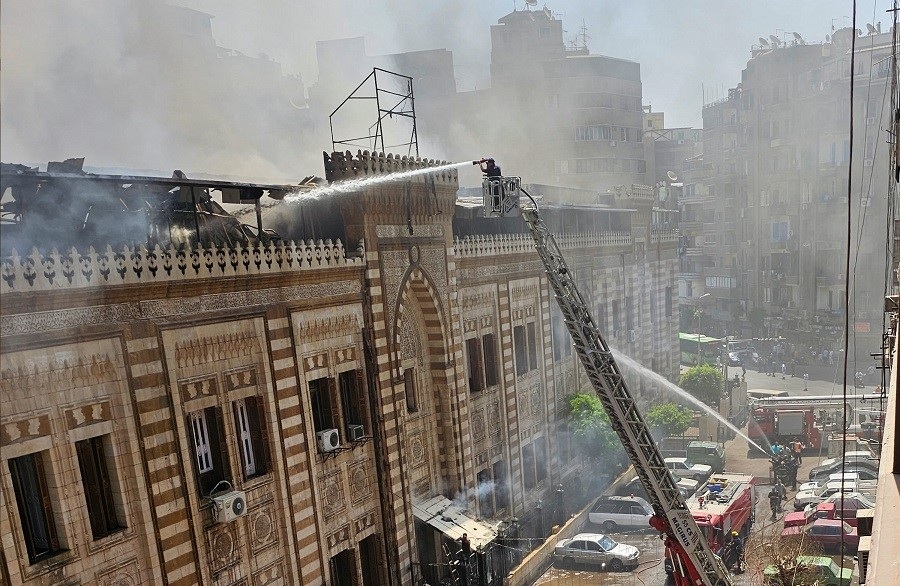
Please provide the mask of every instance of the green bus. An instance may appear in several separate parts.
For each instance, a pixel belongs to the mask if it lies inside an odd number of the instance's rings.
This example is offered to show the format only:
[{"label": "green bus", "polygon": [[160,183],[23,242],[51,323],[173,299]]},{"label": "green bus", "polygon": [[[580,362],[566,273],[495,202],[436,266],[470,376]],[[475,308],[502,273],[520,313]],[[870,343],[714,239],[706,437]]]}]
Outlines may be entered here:
[{"label": "green bus", "polygon": [[719,338],[715,338],[695,333],[679,332],[681,364],[692,366],[698,364],[698,348],[700,357],[699,363],[706,364],[714,364],[717,358],[722,356],[724,340]]}]

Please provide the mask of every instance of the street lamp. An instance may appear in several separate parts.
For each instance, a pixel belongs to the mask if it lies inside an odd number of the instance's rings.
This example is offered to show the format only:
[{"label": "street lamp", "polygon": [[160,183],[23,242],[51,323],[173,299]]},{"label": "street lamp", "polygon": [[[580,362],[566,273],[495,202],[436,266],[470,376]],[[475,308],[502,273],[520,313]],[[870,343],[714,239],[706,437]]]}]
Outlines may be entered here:
[{"label": "street lamp", "polygon": [[697,362],[698,367],[701,362],[701,325],[702,309],[700,306],[700,301],[705,298],[710,296],[710,293],[705,293],[698,298],[698,307],[697,311],[698,327],[698,343]]}]

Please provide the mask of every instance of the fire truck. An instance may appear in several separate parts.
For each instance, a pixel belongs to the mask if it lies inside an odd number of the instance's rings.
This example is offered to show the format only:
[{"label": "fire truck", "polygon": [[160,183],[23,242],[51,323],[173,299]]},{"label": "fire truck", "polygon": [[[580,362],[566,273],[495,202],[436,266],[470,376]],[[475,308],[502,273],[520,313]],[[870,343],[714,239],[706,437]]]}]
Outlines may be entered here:
[{"label": "fire truck", "polygon": [[[718,551],[725,543],[726,537],[733,531],[737,531],[745,544],[754,520],[754,502],[753,495],[754,479],[752,475],[733,473],[720,473],[712,476],[703,490],[686,501],[692,516],[705,537],[712,551]],[[673,553],[667,547],[664,560],[665,571],[670,575],[674,570]]]},{"label": "fire truck", "polygon": [[816,409],[812,407],[801,408],[773,407],[755,407],[751,413],[752,421],[748,429],[748,435],[751,440],[761,444],[778,442],[783,445],[798,440],[804,444],[804,449],[817,452],[823,447],[823,430],[816,425]]},{"label": "fire truck", "polygon": [[[705,534],[701,532],[662,456],[630,393],[610,347],[597,326],[555,239],[540,216],[537,202],[521,185],[520,177],[485,177],[483,181],[483,210],[487,217],[522,216],[534,240],[536,251],[543,265],[577,355],[644,487],[654,514],[650,519],[650,525],[662,534],[666,548],[671,552],[672,580],[676,586],[731,586],[730,575],[721,560],[714,553]],[[520,201],[523,194],[529,201]]]},{"label": "fire truck", "polygon": [[[841,422],[844,416],[844,401],[840,395],[834,396],[804,396],[760,398],[752,401],[751,420],[748,430],[748,436],[758,443],[787,443],[798,440],[804,443],[805,449],[816,453],[828,451],[825,431],[830,428],[842,429]],[[847,396],[846,412],[848,431],[858,422],[863,423],[862,417],[871,417],[874,422],[878,414],[879,401],[885,399],[879,394],[855,394]]]}]

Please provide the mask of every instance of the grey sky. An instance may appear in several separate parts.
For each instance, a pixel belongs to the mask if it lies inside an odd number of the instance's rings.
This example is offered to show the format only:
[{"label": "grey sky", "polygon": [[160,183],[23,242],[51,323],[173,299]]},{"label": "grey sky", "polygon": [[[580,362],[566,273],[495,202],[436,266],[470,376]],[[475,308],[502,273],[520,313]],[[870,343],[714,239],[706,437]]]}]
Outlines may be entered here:
[{"label": "grey sky", "polygon": [[[645,102],[666,113],[668,126],[699,126],[703,85],[710,100],[740,82],[740,73],[750,56],[750,47],[758,38],[798,32],[810,42],[821,42],[833,26],[849,26],[852,7],[850,1],[826,0],[737,1],[733,0],[558,0],[545,3],[563,22],[569,40],[585,25],[591,52],[634,60],[641,63]],[[489,84],[490,40],[489,26],[514,8],[523,9],[524,1],[499,0],[477,2],[473,0],[385,0],[381,2],[350,0],[251,3],[239,0],[176,0],[180,4],[214,14],[213,29],[219,43],[253,55],[262,52],[283,63],[286,72],[300,72],[308,85],[316,80],[315,40],[365,35],[370,55],[437,48],[453,50],[459,90],[469,90]],[[865,30],[865,23],[880,20],[888,27],[887,1],[873,2],[859,2],[858,27]]]},{"label": "grey sky", "polygon": [[[36,164],[83,155],[91,166],[140,170],[178,168],[253,179],[295,177],[299,168],[319,173],[322,149],[329,145],[327,115],[293,108],[293,101],[303,102],[300,84],[277,73],[277,65],[237,58],[215,63],[215,49],[181,32],[182,22],[167,20],[158,0],[93,0],[79,4],[62,0],[5,0],[0,15],[0,160]],[[666,113],[667,126],[701,126],[702,86],[712,101],[737,84],[756,38],[800,32],[809,42],[820,42],[832,27],[849,25],[850,2],[831,0],[787,0],[775,2],[699,1],[558,0],[547,5],[562,20],[568,41],[586,26],[590,52],[638,61],[642,68],[644,103]],[[253,57],[264,54],[279,63],[284,74],[301,74],[307,89],[317,81],[316,41],[363,36],[370,55],[443,48],[453,51],[458,90],[467,91],[489,85],[490,26],[514,9],[513,0],[381,0],[292,0],[167,0],[212,15],[212,32],[217,45]],[[879,18],[887,31],[887,0],[869,1],[859,7],[858,29]],[[333,95],[346,96],[357,83],[333,72],[325,78]],[[419,141],[431,146],[423,128]],[[432,156],[445,155],[431,148]],[[196,58],[205,51],[207,61]]]}]

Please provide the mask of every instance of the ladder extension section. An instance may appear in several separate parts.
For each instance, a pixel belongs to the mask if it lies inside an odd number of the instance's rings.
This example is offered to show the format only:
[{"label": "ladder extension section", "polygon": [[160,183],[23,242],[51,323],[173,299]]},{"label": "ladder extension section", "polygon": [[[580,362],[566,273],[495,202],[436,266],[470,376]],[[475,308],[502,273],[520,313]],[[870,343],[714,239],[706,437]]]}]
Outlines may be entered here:
[{"label": "ladder extension section", "polygon": [[[612,426],[620,439],[646,489],[656,515],[668,523],[669,537],[677,540],[705,586],[730,586],[729,574],[713,553],[691,514],[628,390],[610,349],[596,325],[556,242],[541,218],[536,207],[522,207],[522,214],[534,238],[536,249],[546,269],[547,275],[577,353],[593,386],[609,416]],[[523,188],[523,193],[534,201]]]}]

